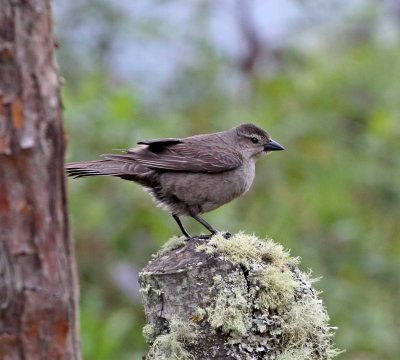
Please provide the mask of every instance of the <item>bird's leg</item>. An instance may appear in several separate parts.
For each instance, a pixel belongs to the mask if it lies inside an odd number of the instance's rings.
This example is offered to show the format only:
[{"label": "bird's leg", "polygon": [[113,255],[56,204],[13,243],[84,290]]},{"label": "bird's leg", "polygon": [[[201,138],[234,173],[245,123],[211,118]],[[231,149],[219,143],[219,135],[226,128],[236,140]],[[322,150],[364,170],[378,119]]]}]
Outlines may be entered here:
[{"label": "bird's leg", "polygon": [[191,237],[184,227],[180,219],[177,215],[173,214],[172,215],[174,219],[177,223],[180,229],[186,238],[187,240],[191,239]]},{"label": "bird's leg", "polygon": [[[197,221],[204,226],[207,230],[211,232],[211,236],[206,236],[205,238],[209,238],[217,233],[217,232],[210,224],[200,217],[193,212],[191,210],[189,213],[191,217]],[[199,238],[203,238],[202,236],[199,236]]]}]

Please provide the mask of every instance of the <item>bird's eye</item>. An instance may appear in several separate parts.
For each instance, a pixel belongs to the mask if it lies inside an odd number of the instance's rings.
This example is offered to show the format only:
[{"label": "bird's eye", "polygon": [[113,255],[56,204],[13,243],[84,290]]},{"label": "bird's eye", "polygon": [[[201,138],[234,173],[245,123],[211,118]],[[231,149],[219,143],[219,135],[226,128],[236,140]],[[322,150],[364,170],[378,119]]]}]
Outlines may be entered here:
[{"label": "bird's eye", "polygon": [[257,144],[259,142],[258,138],[254,137],[249,138],[251,139],[252,143]]}]

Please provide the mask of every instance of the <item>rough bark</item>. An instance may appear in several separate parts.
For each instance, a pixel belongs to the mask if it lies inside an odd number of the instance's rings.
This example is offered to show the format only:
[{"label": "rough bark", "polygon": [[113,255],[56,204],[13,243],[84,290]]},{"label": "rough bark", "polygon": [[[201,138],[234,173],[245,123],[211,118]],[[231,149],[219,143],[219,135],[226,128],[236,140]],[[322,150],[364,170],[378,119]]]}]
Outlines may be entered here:
[{"label": "rough bark", "polygon": [[51,9],[49,0],[0,0],[0,304],[0,359],[80,359],[77,335],[77,287],[74,255],[68,233],[63,165],[64,151],[64,142],[59,91],[60,84],[54,57]]},{"label": "rough bark", "polygon": [[201,240],[181,241],[175,238],[140,272],[140,282],[148,324],[143,329],[144,336],[151,346],[146,360],[182,359],[236,359],[245,360],[268,359],[288,360],[333,359],[338,353],[331,342],[332,328],[328,324],[329,317],[316,291],[312,288],[310,279],[297,268],[298,260],[290,257],[279,245],[269,240],[264,243],[253,236],[238,234],[228,240],[219,235],[205,242]]}]

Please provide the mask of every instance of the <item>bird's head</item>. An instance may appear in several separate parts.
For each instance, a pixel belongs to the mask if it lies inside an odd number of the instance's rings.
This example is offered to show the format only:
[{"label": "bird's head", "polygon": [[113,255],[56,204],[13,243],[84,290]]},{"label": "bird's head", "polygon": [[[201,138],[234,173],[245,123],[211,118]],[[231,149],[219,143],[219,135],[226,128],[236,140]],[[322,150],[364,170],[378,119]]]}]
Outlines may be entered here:
[{"label": "bird's head", "polygon": [[267,132],[253,124],[249,123],[245,124],[241,124],[233,129],[239,145],[242,151],[243,152],[250,157],[257,157],[263,154],[273,151],[284,150],[284,147],[275,141],[271,139],[270,135]]}]

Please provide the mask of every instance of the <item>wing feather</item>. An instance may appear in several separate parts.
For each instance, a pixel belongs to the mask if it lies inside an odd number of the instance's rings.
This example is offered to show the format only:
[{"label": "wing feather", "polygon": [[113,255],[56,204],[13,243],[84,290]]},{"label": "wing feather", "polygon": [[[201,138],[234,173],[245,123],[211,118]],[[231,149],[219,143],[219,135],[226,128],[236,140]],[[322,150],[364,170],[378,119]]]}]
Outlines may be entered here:
[{"label": "wing feather", "polygon": [[217,141],[215,146],[213,142],[201,140],[190,141],[188,137],[188,140],[174,139],[159,139],[154,144],[153,140],[140,142],[141,146],[128,150],[125,154],[103,155],[107,159],[118,160],[124,162],[129,162],[133,161],[154,169],[159,169],[172,171],[193,172],[201,172],[216,173],[234,169],[242,164],[242,156],[233,148],[224,144],[221,146]]},{"label": "wing feather", "polygon": [[184,142],[184,140],[177,138],[165,138],[161,139],[151,139],[139,141],[137,144],[142,145],[148,145],[153,146],[151,145],[162,146],[166,146],[180,143]]}]

